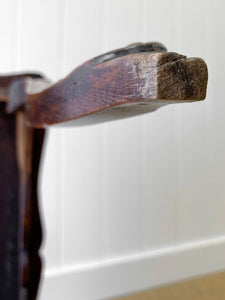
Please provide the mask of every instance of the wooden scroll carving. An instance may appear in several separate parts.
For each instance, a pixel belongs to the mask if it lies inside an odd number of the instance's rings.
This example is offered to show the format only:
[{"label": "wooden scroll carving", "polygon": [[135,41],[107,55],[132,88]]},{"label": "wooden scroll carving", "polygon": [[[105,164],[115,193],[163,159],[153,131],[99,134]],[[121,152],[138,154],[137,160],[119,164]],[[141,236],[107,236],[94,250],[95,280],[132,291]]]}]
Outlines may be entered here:
[{"label": "wooden scroll carving", "polygon": [[39,213],[38,209],[37,184],[38,170],[45,128],[46,126],[72,120],[72,126],[111,120],[117,118],[122,118],[153,111],[162,106],[170,103],[191,102],[205,99],[207,84],[207,66],[201,58],[187,58],[182,55],[168,51],[161,43],[138,43],[99,56],[81,65],[65,78],[53,85],[40,74],[17,74],[0,77],[0,179],[0,300],[16,300],[27,299],[32,300],[36,298],[41,270],[41,261],[38,253],[42,237]]}]

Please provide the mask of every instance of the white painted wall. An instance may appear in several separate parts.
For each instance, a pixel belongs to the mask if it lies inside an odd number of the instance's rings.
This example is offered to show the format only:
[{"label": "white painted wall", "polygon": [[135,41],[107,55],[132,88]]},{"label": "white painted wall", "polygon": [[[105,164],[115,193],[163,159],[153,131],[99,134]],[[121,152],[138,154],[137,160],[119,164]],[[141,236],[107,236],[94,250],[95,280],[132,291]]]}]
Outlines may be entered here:
[{"label": "white painted wall", "polygon": [[220,0],[5,0],[0,0],[0,69],[2,73],[23,70],[39,70],[55,81],[86,60],[100,53],[138,41],[159,41],[165,44],[170,51],[176,51],[189,56],[203,57],[209,66],[209,87],[206,101],[200,103],[172,105],[147,115],[84,128],[49,128],[45,148],[40,185],[43,218],[45,223],[45,238],[42,250],[45,263],[45,273],[39,296],[40,300],[54,299],[83,300],[103,299],[218,270],[225,268],[225,105],[224,93],[225,61],[224,19],[225,2]]}]

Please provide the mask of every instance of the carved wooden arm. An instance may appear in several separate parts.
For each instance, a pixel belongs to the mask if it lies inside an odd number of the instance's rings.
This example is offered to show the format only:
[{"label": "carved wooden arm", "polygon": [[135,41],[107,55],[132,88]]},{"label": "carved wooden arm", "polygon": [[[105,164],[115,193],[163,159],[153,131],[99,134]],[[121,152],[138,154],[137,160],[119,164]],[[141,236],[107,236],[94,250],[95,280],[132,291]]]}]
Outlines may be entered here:
[{"label": "carved wooden arm", "polygon": [[0,299],[4,300],[27,299],[32,300],[36,298],[41,269],[41,262],[38,253],[42,237],[37,197],[37,177],[45,126],[72,120],[72,126],[105,121],[117,118],[122,118],[155,110],[160,107],[168,104],[203,100],[206,96],[207,78],[207,66],[201,58],[188,58],[176,53],[168,52],[162,44],[156,43],[150,43],[144,44],[138,43],[99,56],[81,65],[65,78],[53,85],[43,76],[38,74],[15,74],[7,76],[0,76],[0,162],[1,166],[0,179],[0,241],[1,245],[0,252]]}]

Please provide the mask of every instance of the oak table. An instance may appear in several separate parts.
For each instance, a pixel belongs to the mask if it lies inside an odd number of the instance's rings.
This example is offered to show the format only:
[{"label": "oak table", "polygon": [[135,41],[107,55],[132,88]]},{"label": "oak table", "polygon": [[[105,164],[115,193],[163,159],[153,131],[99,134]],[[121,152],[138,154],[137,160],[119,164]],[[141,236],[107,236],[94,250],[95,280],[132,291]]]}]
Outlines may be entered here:
[{"label": "oak table", "polygon": [[207,66],[201,58],[191,58],[172,52],[167,52],[166,48],[160,43],[137,43],[98,56],[81,65],[65,78],[52,85],[42,74],[13,74],[0,76],[0,300],[34,300],[37,294],[41,270],[41,260],[38,254],[42,238],[42,233],[38,205],[37,185],[38,171],[43,141],[46,127],[50,125],[68,121],[71,126],[90,124],[128,117],[154,111],[162,106],[172,103],[199,101],[205,99],[207,84]]}]

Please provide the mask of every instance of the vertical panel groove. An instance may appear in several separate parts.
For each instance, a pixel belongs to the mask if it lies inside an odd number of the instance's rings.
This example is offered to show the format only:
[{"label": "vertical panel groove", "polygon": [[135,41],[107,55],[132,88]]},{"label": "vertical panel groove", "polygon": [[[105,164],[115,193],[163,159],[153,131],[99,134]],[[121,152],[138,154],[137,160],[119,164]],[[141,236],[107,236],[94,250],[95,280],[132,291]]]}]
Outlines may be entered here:
[{"label": "vertical panel groove", "polygon": [[[172,121],[173,131],[174,146],[175,156],[175,160],[174,162],[176,170],[175,178],[176,180],[175,184],[177,189],[177,194],[175,198],[174,199],[174,213],[175,217],[174,223],[175,221],[174,231],[175,229],[174,235],[175,241],[174,239],[174,244],[178,243],[180,239],[180,221],[181,223],[180,216],[180,208],[179,210],[180,205],[180,201],[181,197],[180,192],[180,178],[179,173],[180,175],[179,150],[179,146],[178,144],[179,142],[177,138],[177,122],[176,118],[177,116],[176,111],[176,107],[172,107],[172,113],[173,123]],[[172,42],[171,40],[172,49],[168,51],[178,51],[179,40],[180,29],[179,25],[180,15],[179,4],[177,0],[173,0],[172,3],[173,21],[172,19],[173,24],[172,31]],[[178,10],[177,8],[178,5]]]},{"label": "vertical panel groove", "polygon": [[[109,238],[108,217],[108,125],[107,123],[102,125],[104,144],[104,155],[102,159],[104,160],[104,176],[105,180],[104,193],[104,200],[105,220],[104,225],[105,223],[104,238],[104,249],[105,255],[106,257],[109,252],[108,246],[109,244],[108,238]],[[109,0],[103,0],[104,5],[103,14],[104,15],[103,20],[103,24],[102,24],[104,32],[102,42],[102,53],[109,51],[109,4]]]},{"label": "vertical panel groove", "polygon": [[14,10],[16,11],[15,18],[15,30],[14,39],[15,43],[14,54],[14,66],[17,71],[20,69],[20,59],[21,47],[20,43],[21,33],[21,22],[22,4],[22,0],[17,0],[15,6],[16,9]]},{"label": "vertical panel groove", "polygon": [[[59,157],[59,162],[58,160],[59,166],[59,181],[58,183],[61,188],[60,191],[60,197],[58,197],[59,217],[59,222],[61,226],[59,236],[58,244],[60,247],[60,267],[63,268],[64,264],[64,245],[65,241],[64,232],[64,207],[65,195],[64,191],[65,187],[65,176],[64,172],[65,154],[65,150],[64,146],[65,142],[65,133],[64,129],[60,128],[59,142],[59,149],[57,149]],[[58,42],[59,52],[59,63],[58,72],[60,77],[65,75],[64,67],[65,65],[65,36],[66,24],[67,8],[67,4],[66,0],[60,0],[59,11],[59,24],[60,22],[59,31],[59,38]]]}]

